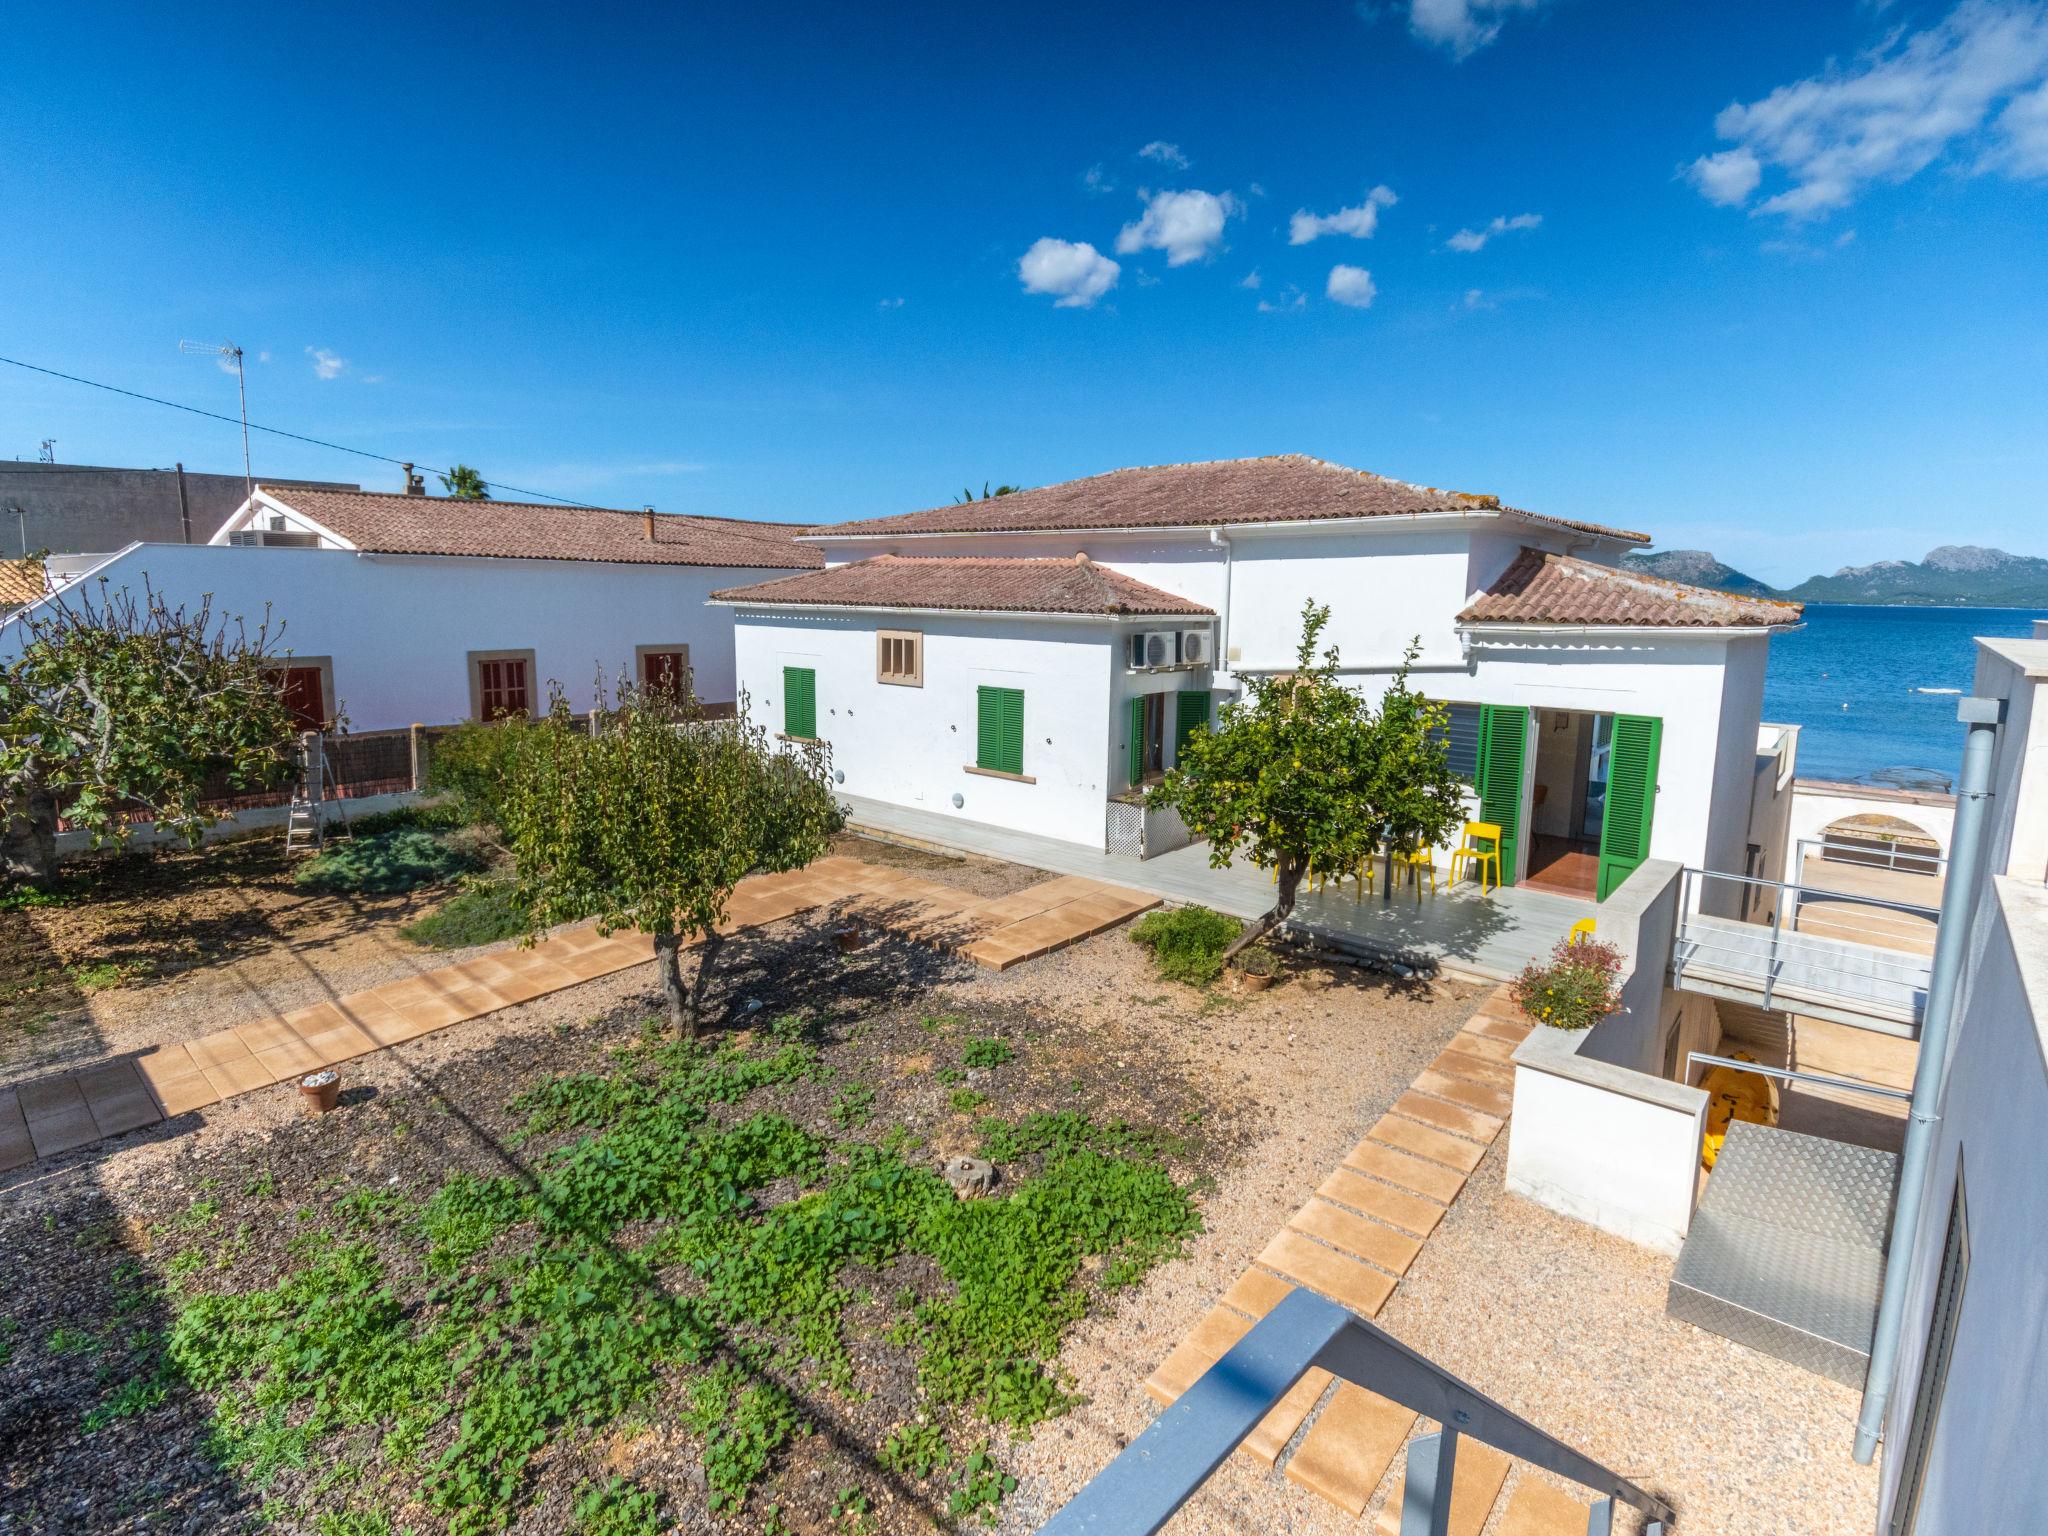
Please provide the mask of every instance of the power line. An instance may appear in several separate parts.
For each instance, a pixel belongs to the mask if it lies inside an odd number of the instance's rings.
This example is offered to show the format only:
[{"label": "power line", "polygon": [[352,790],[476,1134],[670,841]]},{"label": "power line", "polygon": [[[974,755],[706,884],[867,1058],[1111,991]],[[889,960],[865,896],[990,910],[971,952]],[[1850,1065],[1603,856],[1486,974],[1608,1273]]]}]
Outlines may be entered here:
[{"label": "power line", "polygon": [[[234,425],[241,425],[240,419],[122,387],[73,375],[10,357],[0,356],[1,363]],[[249,421],[246,428],[340,452],[399,466],[418,463],[380,454]],[[568,506],[598,510],[610,510],[569,498],[489,480],[490,487]],[[439,473],[453,473],[451,466]]]}]

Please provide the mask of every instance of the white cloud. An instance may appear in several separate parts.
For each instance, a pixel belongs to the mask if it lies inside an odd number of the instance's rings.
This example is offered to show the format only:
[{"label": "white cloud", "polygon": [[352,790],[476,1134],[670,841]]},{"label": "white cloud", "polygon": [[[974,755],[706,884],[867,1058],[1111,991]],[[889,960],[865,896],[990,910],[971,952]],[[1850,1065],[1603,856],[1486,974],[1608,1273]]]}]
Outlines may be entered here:
[{"label": "white cloud", "polygon": [[1101,163],[1091,165],[1080,177],[1084,190],[1096,194],[1105,194],[1115,189],[1116,183]]},{"label": "white cloud", "polygon": [[312,358],[316,376],[322,380],[332,380],[340,376],[349,366],[347,360],[339,356],[329,349],[307,346],[305,350],[307,355]]},{"label": "white cloud", "polygon": [[1325,234],[1339,234],[1368,239],[1375,233],[1380,208],[1397,202],[1396,196],[1387,186],[1379,185],[1370,190],[1361,204],[1340,209],[1328,215],[1316,215],[1305,209],[1297,210],[1290,220],[1289,243],[1295,245],[1306,244]]},{"label": "white cloud", "polygon": [[1532,213],[1524,213],[1513,216],[1497,216],[1479,230],[1464,228],[1452,235],[1446,243],[1450,250],[1466,253],[1476,253],[1494,238],[1512,231],[1534,230],[1542,224],[1542,215]]},{"label": "white cloud", "polygon": [[1686,172],[1703,196],[1718,206],[1741,206],[1761,182],[1762,165],[1754,153],[1747,148],[1740,147],[1698,157]]},{"label": "white cloud", "polygon": [[360,379],[361,383],[367,385],[380,385],[385,382],[385,375],[363,375]]},{"label": "white cloud", "polygon": [[1239,286],[1252,290],[1258,290],[1262,285],[1262,278],[1259,270],[1255,269],[1241,280]]},{"label": "white cloud", "polygon": [[1121,229],[1114,248],[1121,256],[1151,248],[1166,251],[1169,266],[1180,266],[1209,256],[1219,246],[1228,218],[1242,212],[1242,206],[1230,191],[1218,194],[1197,190],[1152,193],[1142,217]]},{"label": "white cloud", "polygon": [[1026,293],[1057,295],[1056,307],[1090,307],[1116,284],[1121,269],[1119,263],[1099,253],[1092,244],[1048,237],[1037,240],[1019,261],[1018,271]]},{"label": "white cloud", "polygon": [[1489,310],[1499,308],[1498,301],[1487,296],[1483,289],[1472,288],[1465,291],[1462,300],[1462,308],[1468,311]]},{"label": "white cloud", "polygon": [[1975,148],[1969,170],[2025,176],[2048,175],[2048,6],[2037,0],[1965,0],[1943,20],[1914,33],[1900,27],[1844,68],[1832,64],[1814,76],[1779,87],[1758,102],[1729,104],[1715,119],[1716,134],[1736,147],[1695,161],[1690,175],[1705,197],[1727,206],[1743,204],[1761,181],[1764,166],[1783,171],[1791,183],[1752,210],[1799,219],[1818,217],[1847,206],[1873,181],[1904,182],[1955,148]]},{"label": "white cloud", "polygon": [[1187,169],[1192,163],[1183,153],[1178,145],[1163,141],[1152,141],[1141,147],[1137,153],[1140,157],[1150,159],[1172,169]]},{"label": "white cloud", "polygon": [[1410,28],[1414,35],[1423,41],[1448,48],[1460,60],[1496,40],[1508,13],[1537,10],[1544,0],[1414,0],[1410,8]]},{"label": "white cloud", "polygon": [[1299,310],[1306,306],[1306,294],[1297,285],[1289,284],[1272,299],[1261,299],[1256,306],[1259,313],[1274,313]]},{"label": "white cloud", "polygon": [[1326,290],[1327,296],[1334,301],[1349,307],[1368,308],[1373,303],[1377,290],[1368,270],[1346,264],[1337,264],[1330,270]]},{"label": "white cloud", "polygon": [[878,308],[884,310],[894,310],[904,307],[905,301],[902,296],[884,298],[878,301]]}]

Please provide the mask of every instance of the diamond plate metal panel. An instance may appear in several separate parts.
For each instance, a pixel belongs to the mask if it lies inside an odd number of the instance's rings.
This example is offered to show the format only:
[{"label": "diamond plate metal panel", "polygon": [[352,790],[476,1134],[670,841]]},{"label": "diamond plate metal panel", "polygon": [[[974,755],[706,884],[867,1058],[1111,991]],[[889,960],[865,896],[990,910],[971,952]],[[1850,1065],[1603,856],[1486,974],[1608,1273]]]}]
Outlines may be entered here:
[{"label": "diamond plate metal panel", "polygon": [[1863,1384],[1873,1329],[1897,1164],[1892,1154],[1737,1121],[1731,1129],[1672,1275],[1666,1313],[1852,1387]]}]

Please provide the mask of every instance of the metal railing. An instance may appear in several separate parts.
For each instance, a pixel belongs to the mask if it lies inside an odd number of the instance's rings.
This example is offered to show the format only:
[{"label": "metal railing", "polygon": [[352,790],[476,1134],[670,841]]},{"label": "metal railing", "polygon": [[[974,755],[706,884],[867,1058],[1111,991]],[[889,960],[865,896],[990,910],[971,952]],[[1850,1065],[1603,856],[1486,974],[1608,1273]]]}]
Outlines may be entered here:
[{"label": "metal railing", "polygon": [[1922,844],[1906,844],[1877,837],[1824,837],[1803,838],[1796,841],[1796,867],[1803,870],[1810,851],[1817,853],[1822,861],[1857,868],[1880,869],[1912,874],[1937,875],[1944,871],[1948,862],[1947,856]]},{"label": "metal railing", "polygon": [[1722,1066],[1792,1082],[1798,1082],[1907,1102],[1911,1100],[1911,1092],[1881,1085],[1797,1069],[1774,1067],[1758,1062],[1726,1057],[1707,1052],[1693,1051],[1688,1053],[1685,1082],[1692,1084],[1692,1071],[1697,1066]]},{"label": "metal railing", "polygon": [[1159,1530],[1305,1373],[1318,1367],[1439,1423],[1442,1429],[1409,1442],[1399,1528],[1401,1536],[1443,1536],[1449,1527],[1452,1482],[1460,1438],[1468,1437],[1593,1490],[1600,1496],[1589,1512],[1587,1536],[1609,1536],[1617,1500],[1645,1514],[1644,1536],[1664,1536],[1676,1518],[1670,1505],[1505,1409],[1369,1322],[1306,1290],[1297,1288],[1040,1529],[1040,1536],[1146,1536]]},{"label": "metal railing", "polygon": [[[1917,904],[1688,867],[1682,877],[1679,920],[1673,942],[1672,980],[1681,986],[1689,969],[1737,975],[1761,985],[1763,1007],[1772,1009],[1779,989],[1790,986],[1805,997],[1832,996],[1851,1002],[1871,1002],[1902,993],[1910,1003],[1923,998],[1931,975],[1932,958],[1887,944],[1903,938],[1931,944],[1939,909]],[[1749,894],[1760,891],[1776,895],[1770,924],[1758,924],[1704,910],[1703,899],[1726,889],[1739,893],[1729,906],[1736,912],[1749,910]],[[1852,919],[1836,921],[1831,913],[1824,931],[1800,930],[1808,907],[1836,904],[1857,908]]]}]

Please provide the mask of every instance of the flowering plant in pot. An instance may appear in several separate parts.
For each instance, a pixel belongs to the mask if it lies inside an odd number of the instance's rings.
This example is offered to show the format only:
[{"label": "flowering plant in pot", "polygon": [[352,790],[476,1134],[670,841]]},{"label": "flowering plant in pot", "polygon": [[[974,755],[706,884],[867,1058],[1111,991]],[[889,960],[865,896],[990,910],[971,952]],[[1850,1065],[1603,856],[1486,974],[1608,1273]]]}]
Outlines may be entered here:
[{"label": "flowering plant in pot", "polygon": [[1624,958],[1616,947],[1590,939],[1560,940],[1547,960],[1531,962],[1512,985],[1511,997],[1523,1014],[1534,1022],[1565,1030],[1585,1030],[1617,1011],[1621,1000],[1619,976]]}]

